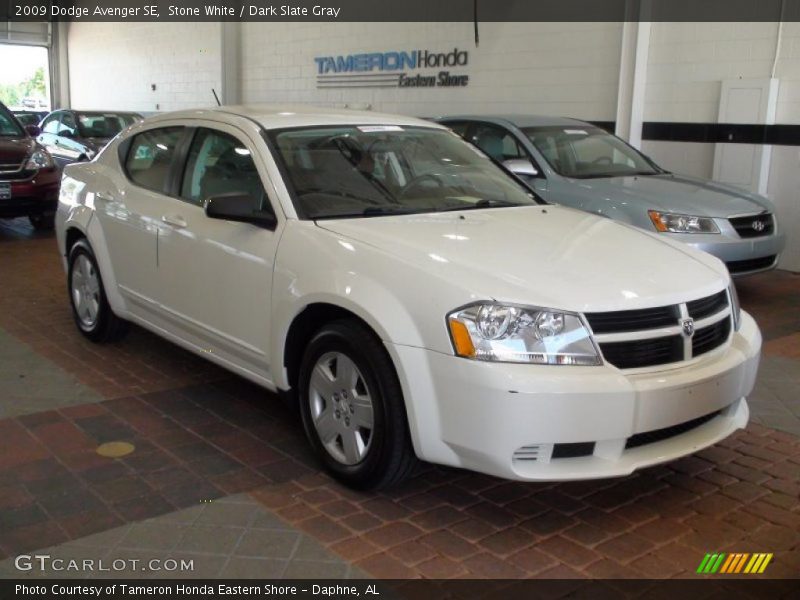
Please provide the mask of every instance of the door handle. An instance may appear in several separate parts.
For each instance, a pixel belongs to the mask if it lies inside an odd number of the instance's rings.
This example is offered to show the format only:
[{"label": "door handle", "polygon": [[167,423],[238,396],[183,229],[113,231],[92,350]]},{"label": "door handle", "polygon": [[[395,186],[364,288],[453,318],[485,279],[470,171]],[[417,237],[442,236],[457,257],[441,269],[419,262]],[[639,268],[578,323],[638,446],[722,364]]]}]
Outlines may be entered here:
[{"label": "door handle", "polygon": [[183,228],[187,227],[187,223],[184,218],[178,215],[163,215],[161,219],[163,222],[174,227],[179,228]]},{"label": "door handle", "polygon": [[113,196],[109,193],[97,192],[95,195],[95,199],[98,200],[106,202],[113,202],[114,200]]}]

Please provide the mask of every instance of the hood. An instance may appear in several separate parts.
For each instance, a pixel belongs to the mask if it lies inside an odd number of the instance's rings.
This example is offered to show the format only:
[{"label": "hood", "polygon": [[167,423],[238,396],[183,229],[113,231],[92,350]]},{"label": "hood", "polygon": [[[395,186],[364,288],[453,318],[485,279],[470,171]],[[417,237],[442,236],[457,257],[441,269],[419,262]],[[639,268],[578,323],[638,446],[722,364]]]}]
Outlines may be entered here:
[{"label": "hood", "polygon": [[774,207],[769,200],[761,196],[736,187],[701,179],[671,174],[649,176],[636,176],[572,180],[588,192],[619,201],[627,200],[648,209],[692,215],[725,218],[737,215],[758,213],[765,210],[773,211]]},{"label": "hood", "polygon": [[31,137],[19,137],[17,138],[0,136],[0,163],[5,164],[19,164],[32,153],[37,143]]},{"label": "hood", "polygon": [[623,310],[675,303],[712,294],[725,286],[729,279],[724,265],[714,257],[623,224],[564,207],[547,206],[491,209],[428,214],[318,221],[318,226],[351,240],[363,242],[439,276],[446,283],[466,290],[469,299],[489,299],[577,311]]}]

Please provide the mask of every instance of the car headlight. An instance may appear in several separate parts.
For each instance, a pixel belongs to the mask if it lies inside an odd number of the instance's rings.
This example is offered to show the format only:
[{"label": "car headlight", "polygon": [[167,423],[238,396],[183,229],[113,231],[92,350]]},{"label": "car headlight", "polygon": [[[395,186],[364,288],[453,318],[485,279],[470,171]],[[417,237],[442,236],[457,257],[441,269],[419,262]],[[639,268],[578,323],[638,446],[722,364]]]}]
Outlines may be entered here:
[{"label": "car headlight", "polygon": [[447,316],[448,326],[456,355],[475,360],[556,365],[600,365],[600,357],[587,329],[578,314],[542,308],[488,303],[479,303],[455,311]]},{"label": "car headlight", "polygon": [[657,231],[661,232],[682,233],[719,233],[719,229],[712,218],[686,215],[663,213],[653,210],[647,211],[651,220]]},{"label": "car headlight", "polygon": [[736,289],[734,283],[731,283],[728,288],[731,307],[733,318],[733,325],[734,331],[738,331],[741,324],[741,307],[739,301],[738,294]]},{"label": "car headlight", "polygon": [[37,170],[53,167],[53,161],[49,153],[45,150],[35,150],[28,159],[25,166],[25,170]]}]

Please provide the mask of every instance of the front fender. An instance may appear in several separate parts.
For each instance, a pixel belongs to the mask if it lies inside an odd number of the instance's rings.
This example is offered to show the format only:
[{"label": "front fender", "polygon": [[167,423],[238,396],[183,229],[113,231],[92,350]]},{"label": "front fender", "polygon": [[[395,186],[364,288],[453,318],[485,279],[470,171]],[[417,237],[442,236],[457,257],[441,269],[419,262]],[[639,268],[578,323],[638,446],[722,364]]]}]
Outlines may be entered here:
[{"label": "front fender", "polygon": [[274,382],[279,389],[290,389],[288,374],[283,365],[287,334],[295,317],[311,304],[326,303],[347,310],[366,322],[381,339],[394,365],[402,387],[412,442],[418,457],[443,462],[452,461],[451,453],[440,441],[440,409],[432,394],[432,377],[428,365],[409,358],[409,349],[424,348],[440,353],[453,354],[445,322],[447,312],[471,299],[468,293],[457,285],[444,282],[434,274],[367,244],[347,239],[317,227],[314,223],[289,220],[280,242],[273,275],[271,359]]},{"label": "front fender", "polygon": [[401,345],[423,347],[425,343],[417,324],[405,305],[381,283],[363,275],[338,269],[323,270],[303,273],[298,277],[283,269],[276,269],[274,280],[273,309],[273,330],[270,356],[274,357],[272,363],[275,367],[275,384],[286,390],[289,386],[288,376],[284,364],[285,341],[292,322],[305,308],[313,304],[328,304],[344,309],[354,314],[370,326],[386,345],[402,340]]}]

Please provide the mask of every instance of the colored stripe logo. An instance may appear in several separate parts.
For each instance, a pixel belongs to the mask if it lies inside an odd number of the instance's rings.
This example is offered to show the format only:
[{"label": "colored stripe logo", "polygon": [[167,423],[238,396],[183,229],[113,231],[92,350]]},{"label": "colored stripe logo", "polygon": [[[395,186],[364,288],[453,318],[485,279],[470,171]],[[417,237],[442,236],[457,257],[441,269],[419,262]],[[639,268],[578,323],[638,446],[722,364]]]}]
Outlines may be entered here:
[{"label": "colored stripe logo", "polygon": [[764,573],[767,566],[772,559],[774,553],[707,553],[698,567],[696,572],[700,574],[759,574]]}]

